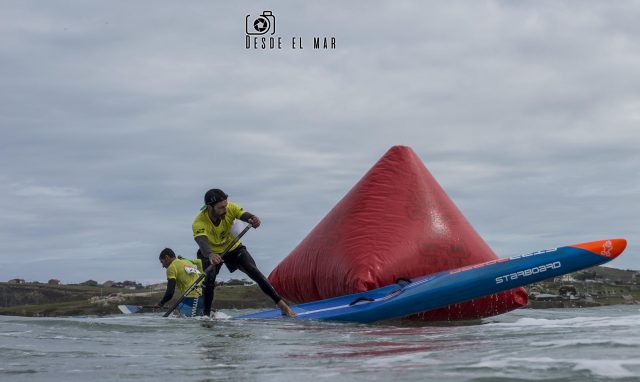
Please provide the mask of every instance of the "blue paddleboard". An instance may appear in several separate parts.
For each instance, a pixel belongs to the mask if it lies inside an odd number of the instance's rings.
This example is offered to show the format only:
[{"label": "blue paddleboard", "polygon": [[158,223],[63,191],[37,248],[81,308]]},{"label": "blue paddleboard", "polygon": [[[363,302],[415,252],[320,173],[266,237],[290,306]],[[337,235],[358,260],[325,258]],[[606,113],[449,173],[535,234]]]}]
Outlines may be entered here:
[{"label": "blue paddleboard", "polygon": [[[298,315],[292,319],[331,320],[367,323],[382,320],[398,318],[447,306],[500,292],[605,263],[618,256],[626,247],[626,241],[622,239],[609,239],[550,249],[512,257],[499,259],[408,280],[403,279],[394,284],[370,291],[302,304],[291,307]],[[281,310],[276,309],[235,317],[235,319],[265,319],[282,318]]]}]

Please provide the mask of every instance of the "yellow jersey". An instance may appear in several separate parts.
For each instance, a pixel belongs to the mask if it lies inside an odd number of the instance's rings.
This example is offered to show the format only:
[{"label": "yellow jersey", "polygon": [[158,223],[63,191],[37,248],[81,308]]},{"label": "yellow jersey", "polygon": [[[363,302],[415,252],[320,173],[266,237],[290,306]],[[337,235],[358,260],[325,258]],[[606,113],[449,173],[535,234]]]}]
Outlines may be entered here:
[{"label": "yellow jersey", "polygon": [[[176,286],[183,292],[187,290],[197,279],[202,272],[198,270],[198,266],[189,260],[180,259],[176,258],[167,268],[166,272],[168,280],[172,279],[176,279]],[[199,297],[201,294],[201,287],[196,287],[185,297]]]},{"label": "yellow jersey", "polygon": [[[192,225],[193,237],[206,236],[208,239],[209,246],[213,253],[221,254],[224,250],[235,238],[232,232],[232,226],[235,219],[239,219],[245,212],[239,205],[231,202],[227,202],[227,212],[225,216],[217,226],[214,225],[210,218],[206,207],[197,215]],[[242,244],[238,240],[230,250],[234,250]]]}]

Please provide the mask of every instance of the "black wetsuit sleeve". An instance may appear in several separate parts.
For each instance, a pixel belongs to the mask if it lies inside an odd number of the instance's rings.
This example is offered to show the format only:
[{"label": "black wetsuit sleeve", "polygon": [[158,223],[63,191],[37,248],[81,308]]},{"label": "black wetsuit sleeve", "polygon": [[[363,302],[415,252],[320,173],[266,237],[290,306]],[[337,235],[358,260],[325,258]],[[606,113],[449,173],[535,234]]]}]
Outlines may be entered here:
[{"label": "black wetsuit sleeve", "polygon": [[249,212],[245,212],[240,216],[239,220],[243,221],[248,223],[249,219],[251,219],[254,215]]},{"label": "black wetsuit sleeve", "polygon": [[162,299],[159,304],[160,305],[162,306],[172,298],[175,290],[176,284],[176,279],[169,279],[167,285],[167,286],[164,297]]},{"label": "black wetsuit sleeve", "polygon": [[194,239],[198,245],[203,258],[208,259],[210,253],[212,253],[212,252],[209,246],[208,239],[206,236],[198,236],[194,238]]}]

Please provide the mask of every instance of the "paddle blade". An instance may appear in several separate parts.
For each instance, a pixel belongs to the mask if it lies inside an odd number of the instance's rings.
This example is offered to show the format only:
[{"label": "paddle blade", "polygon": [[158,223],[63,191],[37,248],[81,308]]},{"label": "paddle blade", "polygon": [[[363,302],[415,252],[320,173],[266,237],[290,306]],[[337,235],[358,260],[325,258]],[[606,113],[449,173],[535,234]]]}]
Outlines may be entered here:
[{"label": "paddle blade", "polygon": [[136,305],[118,305],[118,309],[124,314],[132,314],[136,313],[141,310],[141,307]]}]

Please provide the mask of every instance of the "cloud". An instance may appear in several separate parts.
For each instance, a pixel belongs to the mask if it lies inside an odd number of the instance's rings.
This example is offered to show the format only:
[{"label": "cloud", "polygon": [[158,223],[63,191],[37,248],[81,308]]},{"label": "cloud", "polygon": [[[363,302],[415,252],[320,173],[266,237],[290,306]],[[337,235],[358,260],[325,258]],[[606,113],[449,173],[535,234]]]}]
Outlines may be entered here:
[{"label": "cloud", "polygon": [[[49,5],[26,1],[6,6],[0,20],[0,158],[1,162],[0,278],[61,279],[65,282],[114,279],[162,280],[156,254],[167,245],[188,256],[196,252],[189,227],[208,188],[222,187],[240,204],[263,218],[265,225],[245,238],[262,270],[267,274],[343,196],[391,145],[410,145],[490,245],[501,256],[612,236],[626,236],[631,246],[612,266],[640,268],[636,258],[640,160],[639,147],[640,29],[633,15],[639,10],[637,4],[587,2],[576,8],[569,3],[488,1],[475,3],[373,2],[279,3],[273,7],[279,31],[288,43],[290,37],[336,36],[336,51],[314,51],[308,43],[303,50],[262,51],[244,48],[244,16],[265,10],[263,3],[165,2],[120,4],[64,2]],[[15,259],[25,259],[29,267],[17,266]]]}]

